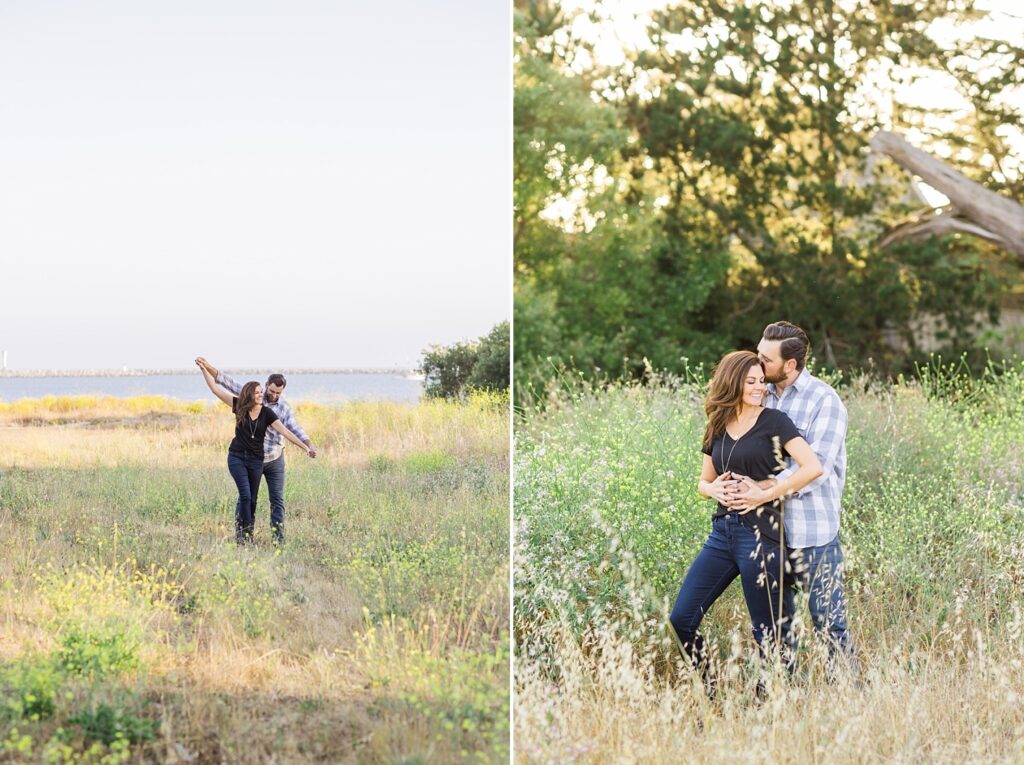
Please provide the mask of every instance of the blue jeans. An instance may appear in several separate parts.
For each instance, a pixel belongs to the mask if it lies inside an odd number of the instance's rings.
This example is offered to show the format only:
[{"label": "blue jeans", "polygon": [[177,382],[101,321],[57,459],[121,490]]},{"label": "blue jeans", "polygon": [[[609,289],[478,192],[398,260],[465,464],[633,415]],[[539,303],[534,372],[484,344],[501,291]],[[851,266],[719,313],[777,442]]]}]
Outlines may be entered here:
[{"label": "blue jeans", "polygon": [[247,452],[243,453],[229,451],[227,461],[229,472],[236,484],[238,491],[235,516],[236,526],[236,542],[243,544],[252,540],[255,510],[263,467],[263,459]]},{"label": "blue jeans", "polygon": [[269,494],[271,511],[271,528],[273,540],[276,544],[284,544],[284,510],[285,457],[283,453],[277,459],[263,464],[262,472],[267,482]]},{"label": "blue jeans", "polygon": [[714,602],[736,577],[740,577],[755,640],[760,648],[766,637],[771,639],[780,620],[780,558],[778,546],[765,539],[758,541],[753,530],[739,520],[735,513],[713,520],[711,533],[687,572],[669,618],[686,654],[695,667],[703,666],[706,660],[705,647],[698,630],[702,619]]},{"label": "blue jeans", "polygon": [[838,535],[824,546],[788,549],[793,572],[787,575],[787,593],[786,614],[792,614],[795,609],[795,595],[798,588],[808,594],[808,604],[815,632],[826,637],[828,643],[830,666],[833,670],[837,657],[843,655],[853,669],[857,669],[854,647],[847,625],[845,596],[843,586],[843,554]]}]

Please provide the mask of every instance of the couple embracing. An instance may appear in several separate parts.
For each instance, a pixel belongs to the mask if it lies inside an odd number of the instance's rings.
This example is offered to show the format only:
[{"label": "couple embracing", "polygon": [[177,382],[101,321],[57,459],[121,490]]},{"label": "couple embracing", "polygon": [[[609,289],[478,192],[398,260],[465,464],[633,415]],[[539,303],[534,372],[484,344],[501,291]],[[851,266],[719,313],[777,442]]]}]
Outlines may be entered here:
[{"label": "couple embracing", "polygon": [[810,374],[805,367],[809,341],[804,330],[783,320],[766,326],[756,353],[741,350],[726,355],[716,366],[705,403],[708,419],[702,446],[704,454],[699,493],[716,501],[711,533],[687,572],[669,619],[693,667],[708,672],[708,653],[698,629],[704,614],[738,575],[759,649],[778,642],[791,653],[795,592],[800,589],[807,593],[814,630],[827,639],[832,672],[841,656],[855,668],[854,648],[847,627],[839,532],[840,506],[846,474],[845,439],[848,419],[846,410],[833,388]]}]

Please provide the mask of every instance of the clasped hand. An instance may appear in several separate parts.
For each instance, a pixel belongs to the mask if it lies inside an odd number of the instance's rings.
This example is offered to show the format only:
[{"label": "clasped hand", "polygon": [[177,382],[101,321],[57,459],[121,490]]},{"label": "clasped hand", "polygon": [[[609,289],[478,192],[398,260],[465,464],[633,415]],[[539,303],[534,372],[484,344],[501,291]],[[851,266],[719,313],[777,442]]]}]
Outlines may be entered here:
[{"label": "clasped hand", "polygon": [[743,514],[770,501],[772,497],[771,491],[762,487],[750,477],[737,474],[727,471],[719,476],[712,482],[708,486],[711,497],[727,508],[738,511]]}]

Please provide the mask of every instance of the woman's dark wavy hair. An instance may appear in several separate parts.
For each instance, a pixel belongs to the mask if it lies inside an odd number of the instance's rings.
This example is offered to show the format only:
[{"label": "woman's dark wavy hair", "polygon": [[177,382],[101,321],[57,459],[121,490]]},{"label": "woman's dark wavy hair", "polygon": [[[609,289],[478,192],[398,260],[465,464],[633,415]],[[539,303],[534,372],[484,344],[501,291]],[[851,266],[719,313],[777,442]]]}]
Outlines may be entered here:
[{"label": "woman's dark wavy hair", "polygon": [[703,438],[704,449],[709,449],[716,438],[725,432],[726,424],[739,414],[746,377],[751,367],[756,365],[764,369],[756,354],[750,351],[741,350],[732,352],[723,357],[715,367],[707,396],[705,400],[705,409],[708,419]]},{"label": "woman's dark wavy hair", "polygon": [[249,381],[243,385],[237,398],[235,414],[236,414],[236,423],[241,425],[248,416],[250,410],[255,404],[255,392],[261,385],[255,381]]}]

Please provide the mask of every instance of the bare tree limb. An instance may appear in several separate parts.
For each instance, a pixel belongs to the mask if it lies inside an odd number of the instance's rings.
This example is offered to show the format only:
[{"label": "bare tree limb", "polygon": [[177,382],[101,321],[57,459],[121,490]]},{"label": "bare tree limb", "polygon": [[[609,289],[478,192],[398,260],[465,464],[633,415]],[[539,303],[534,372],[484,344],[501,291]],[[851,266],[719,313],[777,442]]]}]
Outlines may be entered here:
[{"label": "bare tree limb", "polygon": [[1005,249],[1009,249],[1006,242],[999,236],[965,219],[958,217],[952,208],[946,207],[938,214],[931,215],[901,225],[888,232],[879,242],[879,246],[883,248],[900,241],[925,239],[931,236],[942,236],[947,234],[962,233],[976,236],[991,242]]},{"label": "bare tree limb", "polygon": [[994,192],[971,180],[942,161],[913,146],[896,134],[881,130],[869,141],[872,148],[889,156],[901,166],[918,176],[925,182],[948,197],[957,212],[956,216],[937,215],[929,220],[893,230],[882,240],[888,244],[913,236],[927,235],[931,226],[931,233],[948,233],[956,231],[973,234],[995,242],[1024,260],[1024,208],[1013,200]]}]

